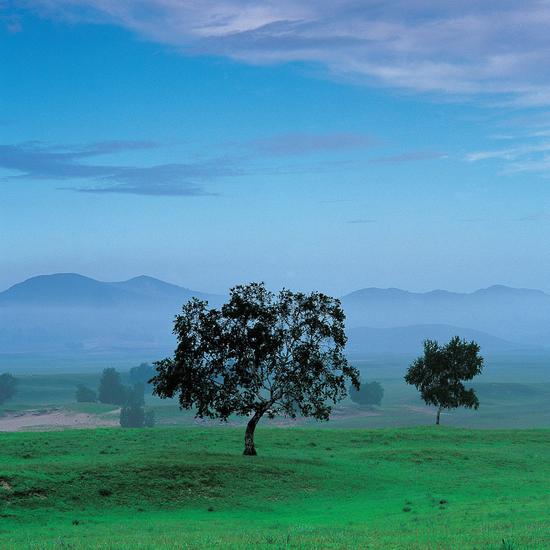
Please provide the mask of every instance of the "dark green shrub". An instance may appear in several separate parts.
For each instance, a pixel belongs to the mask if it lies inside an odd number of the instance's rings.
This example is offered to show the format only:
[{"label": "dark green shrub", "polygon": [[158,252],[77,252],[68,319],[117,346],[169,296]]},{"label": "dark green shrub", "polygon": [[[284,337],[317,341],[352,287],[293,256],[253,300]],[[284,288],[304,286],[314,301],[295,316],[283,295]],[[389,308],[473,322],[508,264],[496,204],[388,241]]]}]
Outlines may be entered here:
[{"label": "dark green shrub", "polygon": [[120,418],[120,423],[121,427],[128,428],[139,428],[144,427],[145,417],[145,413],[143,407],[139,406],[132,405],[130,406],[126,406],[121,409]]},{"label": "dark green shrub", "polygon": [[127,389],[121,382],[120,374],[113,368],[105,368],[103,371],[98,392],[99,401],[102,403],[118,405],[124,405],[127,400]]},{"label": "dark green shrub", "polygon": [[364,406],[380,405],[384,394],[384,390],[380,383],[376,382],[362,382],[358,391],[352,385],[349,390],[351,400],[359,405]]},{"label": "dark green shrub", "polygon": [[81,384],[78,384],[76,391],[76,401],[80,403],[93,403],[97,401],[97,395],[95,391],[88,387]]}]

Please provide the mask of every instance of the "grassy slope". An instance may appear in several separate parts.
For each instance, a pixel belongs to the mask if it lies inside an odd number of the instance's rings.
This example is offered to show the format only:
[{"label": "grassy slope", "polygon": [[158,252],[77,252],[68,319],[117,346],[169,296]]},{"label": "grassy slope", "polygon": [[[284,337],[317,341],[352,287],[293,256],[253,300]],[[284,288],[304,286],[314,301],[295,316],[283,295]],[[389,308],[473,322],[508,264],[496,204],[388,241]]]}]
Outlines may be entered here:
[{"label": "grassy slope", "polygon": [[81,548],[265,548],[478,549],[503,548],[503,539],[515,549],[550,548],[550,431],[476,431],[431,427],[369,431],[363,430],[259,429],[257,440],[260,457],[241,457],[242,429],[225,428],[168,428],[148,430],[106,429],[41,433],[2,434],[3,442],[0,452],[0,547],[4,549]]}]

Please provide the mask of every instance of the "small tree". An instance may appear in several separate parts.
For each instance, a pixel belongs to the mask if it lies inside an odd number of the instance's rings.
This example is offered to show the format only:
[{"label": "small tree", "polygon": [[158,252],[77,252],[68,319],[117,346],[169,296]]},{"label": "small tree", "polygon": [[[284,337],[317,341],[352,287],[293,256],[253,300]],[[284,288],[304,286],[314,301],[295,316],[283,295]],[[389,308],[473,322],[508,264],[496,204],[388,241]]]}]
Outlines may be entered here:
[{"label": "small tree", "polygon": [[0,405],[4,404],[8,400],[14,397],[17,391],[17,385],[18,381],[15,377],[8,373],[3,373],[5,374],[0,375]]},{"label": "small tree", "polygon": [[359,386],[359,372],[347,363],[344,353],[346,338],[344,328],[345,315],[338,300],[320,293],[295,293],[285,289],[276,294],[267,290],[262,282],[231,288],[229,301],[219,309],[209,309],[207,302],[194,299],[183,306],[181,314],[176,317],[174,327],[178,342],[174,357],[156,362],[157,374],[153,379],[155,393],[163,398],[178,396],[181,409],[196,407],[196,416],[227,420],[231,414],[249,416],[245,437],[244,455],[255,455],[254,434],[257,423],[265,415],[271,418],[280,413],[295,418],[298,412],[305,417],[328,420],[333,404],[346,396],[346,380],[350,378],[354,386]]},{"label": "small tree", "polygon": [[478,409],[479,405],[478,399],[473,389],[466,389],[462,382],[470,380],[482,372],[484,360],[479,354],[480,348],[477,343],[467,341],[455,336],[445,345],[439,345],[437,341],[427,339],[424,343],[424,355],[416,359],[409,368],[405,378],[407,383],[415,386],[420,392],[422,398],[426,404],[437,406],[436,425],[440,424],[440,416],[442,409],[448,409],[463,407]]},{"label": "small tree", "polygon": [[349,390],[350,396],[352,401],[362,406],[380,405],[384,394],[384,390],[380,383],[374,381],[369,383],[365,382],[362,382],[360,388],[356,390],[352,385]]},{"label": "small tree", "polygon": [[99,401],[102,403],[118,405],[124,405],[127,399],[127,390],[121,381],[120,374],[113,368],[105,368],[103,371],[98,392]]},{"label": "small tree", "polygon": [[84,385],[80,384],[76,388],[76,401],[86,403],[92,403],[97,401],[97,396],[96,392],[92,389]]},{"label": "small tree", "polygon": [[120,423],[121,427],[130,428],[140,428],[144,426],[145,418],[145,412],[143,407],[135,405],[129,405],[121,408],[120,417]]},{"label": "small tree", "polygon": [[126,404],[131,405],[139,406],[143,407],[145,403],[145,399],[144,395],[145,391],[145,384],[141,382],[138,382],[129,387],[126,387]]},{"label": "small tree", "polygon": [[145,386],[142,382],[134,384],[132,387],[126,387],[126,402],[120,413],[120,425],[123,427],[140,428],[146,426],[151,428],[154,424],[154,411],[145,411],[144,406],[145,402],[144,397],[144,392]]}]

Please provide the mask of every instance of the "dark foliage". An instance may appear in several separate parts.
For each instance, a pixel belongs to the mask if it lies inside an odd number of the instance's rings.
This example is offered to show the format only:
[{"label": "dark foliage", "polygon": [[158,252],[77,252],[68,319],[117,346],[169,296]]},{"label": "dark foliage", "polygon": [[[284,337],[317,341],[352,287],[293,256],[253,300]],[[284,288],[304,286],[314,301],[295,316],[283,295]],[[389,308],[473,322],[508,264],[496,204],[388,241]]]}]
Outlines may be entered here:
[{"label": "dark foliage", "polygon": [[4,404],[8,400],[14,397],[17,391],[17,379],[9,373],[5,373],[0,376],[0,405]]},{"label": "dark foliage", "polygon": [[370,383],[362,382],[359,389],[355,389],[352,385],[349,389],[350,397],[352,401],[362,406],[370,406],[375,405],[380,406],[384,394],[384,390],[380,383],[375,381]]},{"label": "dark foliage", "polygon": [[143,407],[139,406],[131,405],[122,407],[120,415],[120,425],[125,428],[140,428],[144,426],[145,418],[145,413]]},{"label": "dark foliage", "polygon": [[142,363],[138,366],[134,367],[130,369],[129,374],[130,383],[135,384],[139,383],[148,384],[149,380],[154,376],[156,372],[154,367],[147,363]]},{"label": "dark foliage", "polygon": [[468,342],[455,336],[445,345],[439,345],[435,340],[425,340],[424,345],[424,355],[416,359],[409,368],[404,380],[419,389],[421,396],[425,403],[438,407],[436,423],[439,424],[441,410],[462,407],[478,409],[479,405],[478,399],[473,389],[466,389],[462,382],[470,380],[482,372],[484,359],[479,355],[480,349],[476,342]]},{"label": "dark foliage", "polygon": [[97,401],[97,396],[96,392],[92,389],[84,385],[78,384],[76,390],[76,401],[84,403],[93,403]]},{"label": "dark foliage", "polygon": [[181,408],[195,407],[197,416],[227,420],[231,414],[250,416],[245,438],[245,454],[256,454],[253,437],[256,424],[264,414],[270,417],[281,414],[294,418],[297,414],[322,420],[328,420],[333,404],[347,395],[346,383],[349,378],[354,386],[359,387],[359,372],[347,363],[344,353],[346,338],[344,328],[345,315],[338,300],[320,293],[305,294],[282,290],[277,295],[267,290],[263,284],[253,283],[231,289],[229,301],[219,309],[209,309],[207,302],[194,299],[183,306],[181,314],[176,317],[174,327],[178,342],[174,357],[156,362],[157,374],[152,380],[155,393],[163,398],[178,396]]},{"label": "dark foliage", "polygon": [[126,428],[134,428],[153,427],[155,424],[155,420],[154,411],[150,410],[145,411],[144,407],[135,405],[128,405],[121,408],[120,419],[120,426]]},{"label": "dark foliage", "polygon": [[120,419],[120,424],[122,427],[137,428],[154,426],[154,411],[145,411],[144,406],[145,402],[144,397],[145,383],[139,382],[130,387],[126,387],[126,401],[124,407],[121,408]]},{"label": "dark foliage", "polygon": [[103,371],[98,392],[98,398],[101,403],[120,405],[124,405],[127,400],[127,388],[122,384],[120,374],[113,368],[105,368]]},{"label": "dark foliage", "polygon": [[145,403],[144,392],[145,394],[145,385],[143,382],[139,382],[130,387],[126,386],[125,389],[125,405],[132,406],[143,407]]}]

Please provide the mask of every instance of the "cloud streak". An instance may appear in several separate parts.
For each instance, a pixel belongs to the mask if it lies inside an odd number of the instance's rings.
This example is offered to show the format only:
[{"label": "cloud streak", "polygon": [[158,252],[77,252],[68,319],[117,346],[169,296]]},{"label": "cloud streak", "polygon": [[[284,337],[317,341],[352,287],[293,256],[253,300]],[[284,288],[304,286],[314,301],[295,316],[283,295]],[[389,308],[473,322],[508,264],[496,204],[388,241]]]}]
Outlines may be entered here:
[{"label": "cloud streak", "polygon": [[432,151],[411,151],[413,152],[404,153],[396,155],[376,158],[373,162],[388,164],[399,164],[404,163],[445,158],[448,156],[443,153]]},{"label": "cloud streak", "polygon": [[[239,154],[230,153],[216,158],[190,162],[176,162],[146,166],[126,165],[115,163],[98,162],[100,158],[110,157],[129,152],[155,150],[163,145],[154,141],[115,140],[80,144],[47,145],[41,142],[30,142],[0,145],[0,168],[12,173],[3,177],[4,181],[30,181],[34,180],[71,181],[70,185],[60,186],[59,189],[92,194],[136,194],[150,196],[210,196],[217,195],[204,187],[206,183],[225,178],[239,176],[278,175],[323,172],[338,170],[350,165],[349,159],[330,159],[326,156],[372,147],[374,139],[367,135],[350,133],[295,133],[269,136],[244,142],[228,142],[222,145],[240,149]],[[268,161],[280,157],[298,158],[296,162],[279,164]],[[322,153],[323,160],[309,158]],[[261,159],[261,166],[255,163]]]},{"label": "cloud streak", "polygon": [[74,180],[85,182],[84,186],[61,188],[80,192],[104,194],[110,193],[170,196],[190,196],[213,195],[203,187],[203,182],[223,177],[239,175],[243,172],[226,159],[217,159],[200,162],[161,164],[149,166],[140,166],[112,165],[93,162],[95,157],[131,151],[155,148],[159,145],[154,142],[134,141],[106,141],[92,144],[49,146],[35,142],[24,143],[12,145],[0,145],[0,167],[19,174],[6,176],[3,180],[51,180],[55,181]]},{"label": "cloud streak", "polygon": [[470,153],[466,155],[466,161],[473,163],[488,161],[495,161],[503,163],[503,173],[507,175],[521,173],[535,173],[547,175],[550,174],[550,141],[543,141],[536,143],[528,143],[509,148],[474,152]]},{"label": "cloud streak", "polygon": [[550,3],[538,0],[488,0],[480,2],[474,0],[429,2],[425,0],[400,0],[382,3],[377,0],[342,0],[336,3],[328,0],[189,0],[34,0],[22,4],[47,16],[74,22],[79,21],[116,24],[131,30],[141,37],[190,52],[225,56],[253,64],[304,62],[324,67],[335,77],[423,92],[463,96],[496,94],[501,104],[533,106],[550,104],[550,72],[547,61],[550,54]]},{"label": "cloud streak", "polygon": [[254,140],[247,143],[248,147],[264,155],[280,155],[284,156],[297,155],[301,156],[305,155],[330,152],[334,153],[342,151],[358,150],[372,147],[377,143],[374,139],[368,135],[352,133],[335,133],[319,134],[297,133],[288,133]]}]

